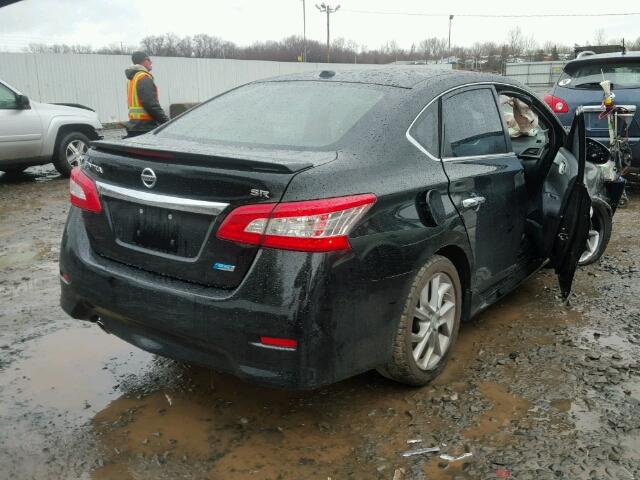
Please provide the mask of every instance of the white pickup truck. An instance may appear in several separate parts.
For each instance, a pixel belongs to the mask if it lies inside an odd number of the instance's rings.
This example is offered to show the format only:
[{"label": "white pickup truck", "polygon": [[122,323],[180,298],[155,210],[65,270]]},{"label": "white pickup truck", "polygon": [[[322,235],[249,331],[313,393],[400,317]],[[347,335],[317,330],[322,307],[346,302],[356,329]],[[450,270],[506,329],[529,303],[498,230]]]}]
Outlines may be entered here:
[{"label": "white pickup truck", "polygon": [[30,166],[52,162],[61,175],[68,176],[73,166],[77,165],[89,146],[89,141],[101,138],[102,126],[96,113],[87,107],[40,103],[31,101],[14,88],[0,80],[0,171],[7,173],[18,173]]}]

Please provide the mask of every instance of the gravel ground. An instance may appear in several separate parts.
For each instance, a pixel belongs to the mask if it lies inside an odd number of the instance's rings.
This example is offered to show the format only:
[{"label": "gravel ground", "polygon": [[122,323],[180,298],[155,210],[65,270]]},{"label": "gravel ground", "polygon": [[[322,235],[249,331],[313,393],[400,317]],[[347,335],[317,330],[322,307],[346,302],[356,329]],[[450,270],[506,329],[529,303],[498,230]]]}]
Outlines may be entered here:
[{"label": "gravel ground", "polygon": [[[67,209],[67,183],[49,167],[36,167],[14,180],[0,176],[0,455],[0,478],[74,478],[123,479],[159,478],[214,479],[344,479],[613,479],[620,480],[640,478],[640,233],[639,229],[640,195],[631,193],[629,207],[616,213],[612,242],[600,263],[579,270],[569,306],[561,303],[555,277],[545,270],[463,328],[450,365],[435,383],[419,390],[398,386],[371,372],[318,391],[291,393],[257,387],[218,373],[150,355],[100,331],[96,326],[68,319],[58,306],[57,255]],[[402,457],[402,452],[437,446],[441,452]]]}]

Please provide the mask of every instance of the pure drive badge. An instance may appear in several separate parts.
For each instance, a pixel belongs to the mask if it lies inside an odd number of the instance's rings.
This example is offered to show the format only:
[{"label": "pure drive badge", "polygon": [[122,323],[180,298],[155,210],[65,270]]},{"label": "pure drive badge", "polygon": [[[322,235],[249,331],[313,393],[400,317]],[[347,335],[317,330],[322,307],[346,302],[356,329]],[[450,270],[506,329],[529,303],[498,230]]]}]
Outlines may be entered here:
[{"label": "pure drive badge", "polygon": [[213,269],[229,272],[234,272],[236,267],[235,265],[226,264],[217,262],[213,264]]}]

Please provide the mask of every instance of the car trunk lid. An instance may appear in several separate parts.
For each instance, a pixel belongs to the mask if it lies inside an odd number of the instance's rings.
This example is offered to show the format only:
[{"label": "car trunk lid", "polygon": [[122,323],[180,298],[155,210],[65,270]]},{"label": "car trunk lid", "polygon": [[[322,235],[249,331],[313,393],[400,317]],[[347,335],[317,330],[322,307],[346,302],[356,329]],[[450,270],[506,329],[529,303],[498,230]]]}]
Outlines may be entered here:
[{"label": "car trunk lid", "polygon": [[259,247],[238,244],[217,239],[216,232],[222,220],[234,207],[250,203],[276,202],[280,200],[291,178],[298,172],[335,159],[336,152],[300,152],[288,150],[231,147],[219,145],[201,146],[173,140],[170,142],[150,141],[96,142],[82,168],[95,180],[103,207],[101,214],[84,213],[85,224],[93,250],[102,256],[155,273],[195,283],[223,288],[233,288],[239,284],[251,265]]}]

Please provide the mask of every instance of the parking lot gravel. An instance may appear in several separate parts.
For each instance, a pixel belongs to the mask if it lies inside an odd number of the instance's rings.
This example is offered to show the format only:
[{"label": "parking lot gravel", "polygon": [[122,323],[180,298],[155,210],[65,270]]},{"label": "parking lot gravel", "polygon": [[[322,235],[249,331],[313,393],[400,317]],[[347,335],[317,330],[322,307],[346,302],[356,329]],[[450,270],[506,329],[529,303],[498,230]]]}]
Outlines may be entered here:
[{"label": "parking lot gravel", "polygon": [[60,310],[57,260],[60,238],[68,209],[67,182],[48,166],[32,168],[17,178],[0,177],[0,446],[0,478],[191,479],[519,479],[629,479],[640,478],[640,194],[632,189],[628,208],[617,211],[611,243],[599,263],[579,269],[569,305],[562,303],[554,274],[544,270],[463,327],[450,364],[434,384],[418,389],[397,385],[371,372],[320,390],[299,393],[265,389],[210,370],[147,354],[105,333],[93,324],[71,320]]}]

